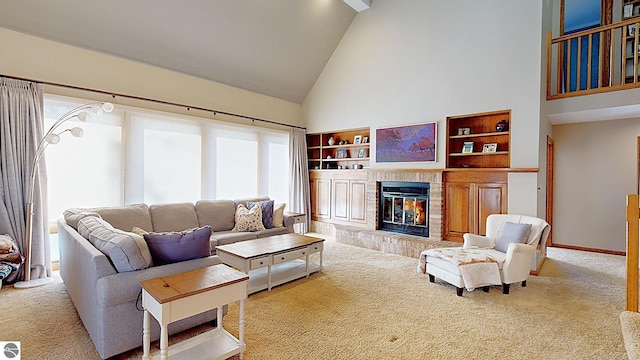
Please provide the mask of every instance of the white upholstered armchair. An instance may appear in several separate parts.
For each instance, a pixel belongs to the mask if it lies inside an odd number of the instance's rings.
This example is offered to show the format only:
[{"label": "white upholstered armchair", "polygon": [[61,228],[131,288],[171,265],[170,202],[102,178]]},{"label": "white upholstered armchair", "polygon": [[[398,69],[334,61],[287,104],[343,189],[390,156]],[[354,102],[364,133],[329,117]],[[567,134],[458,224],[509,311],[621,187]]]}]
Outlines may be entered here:
[{"label": "white upholstered armchair", "polygon": [[486,224],[486,236],[467,233],[463,235],[464,243],[462,248],[447,248],[426,250],[421,255],[421,260],[424,264],[424,272],[429,274],[429,280],[433,283],[436,277],[456,286],[458,296],[462,295],[463,288],[470,290],[481,287],[487,292],[490,285],[503,285],[503,293],[508,295],[510,284],[520,282],[525,286],[538,244],[546,242],[550,231],[550,225],[542,219],[529,216],[509,214],[492,214],[487,217]]}]

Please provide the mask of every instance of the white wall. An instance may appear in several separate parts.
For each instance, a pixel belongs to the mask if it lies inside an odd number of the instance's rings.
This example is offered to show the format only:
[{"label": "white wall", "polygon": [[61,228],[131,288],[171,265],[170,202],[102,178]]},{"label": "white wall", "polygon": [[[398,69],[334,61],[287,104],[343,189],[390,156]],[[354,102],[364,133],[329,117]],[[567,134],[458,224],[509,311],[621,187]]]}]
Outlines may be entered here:
[{"label": "white wall", "polygon": [[[301,105],[183,74],[136,62],[46,40],[36,37],[0,28],[0,43],[3,47],[0,63],[0,74],[94,89],[212,109],[275,121],[292,125],[301,125]],[[142,104],[116,97],[116,102],[152,108],[160,107],[147,102]],[[70,91],[57,87],[47,87],[45,92],[66,95],[72,95]],[[160,108],[165,111],[178,111],[185,114],[182,108]],[[96,94],[82,94],[94,98]],[[97,100],[110,100],[106,98]]]},{"label": "white wall", "polygon": [[640,134],[640,119],[630,119],[554,126],[555,160],[553,243],[619,251],[625,251],[625,241],[626,195],[636,193],[638,176],[637,139]]},{"label": "white wall", "polygon": [[[542,3],[537,1],[490,0],[478,2],[462,1],[376,0],[370,9],[359,13],[356,17],[303,104],[302,115],[308,131],[312,132],[371,126],[372,151],[375,155],[375,128],[437,121],[439,129],[436,164],[404,163],[376,164],[373,159],[370,167],[405,168],[422,167],[445,168],[445,129],[447,116],[507,109],[512,109],[511,140],[511,166],[515,168],[538,168],[540,119],[541,35]],[[509,178],[510,208],[523,209],[530,215],[537,215],[537,174],[529,173]]]}]

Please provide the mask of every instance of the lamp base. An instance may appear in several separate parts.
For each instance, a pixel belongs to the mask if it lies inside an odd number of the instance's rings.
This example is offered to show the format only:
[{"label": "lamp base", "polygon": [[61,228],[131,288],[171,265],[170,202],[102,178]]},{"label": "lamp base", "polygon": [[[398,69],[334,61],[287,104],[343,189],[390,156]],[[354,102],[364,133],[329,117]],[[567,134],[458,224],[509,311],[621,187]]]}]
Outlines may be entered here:
[{"label": "lamp base", "polygon": [[14,283],[14,288],[19,289],[23,289],[35,287],[48,284],[52,282],[53,278],[51,277],[48,277],[44,278],[40,278],[32,280],[26,281],[21,281]]}]

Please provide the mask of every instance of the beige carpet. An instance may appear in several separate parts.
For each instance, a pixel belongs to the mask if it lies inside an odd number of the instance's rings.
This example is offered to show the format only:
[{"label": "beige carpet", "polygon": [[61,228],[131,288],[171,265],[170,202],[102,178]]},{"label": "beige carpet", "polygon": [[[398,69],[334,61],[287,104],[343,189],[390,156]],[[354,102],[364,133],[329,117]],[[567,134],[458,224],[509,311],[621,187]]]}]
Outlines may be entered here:
[{"label": "beige carpet", "polygon": [[[427,276],[416,273],[417,259],[402,257],[327,241],[324,254],[324,271],[307,278],[251,295],[245,304],[247,349],[245,359],[564,359],[627,359],[620,326],[620,316],[624,307],[625,257],[552,248],[539,276],[530,277],[526,288],[514,285],[509,295],[503,295],[500,287],[493,287],[488,294],[481,291],[465,292],[463,297],[457,297],[453,287],[441,282],[429,283]],[[17,340],[22,342],[23,359],[99,359],[60,280],[52,285],[21,291],[5,286],[0,293],[2,341]],[[223,324],[233,333],[237,333],[237,305],[231,305]],[[171,337],[170,342],[210,329],[208,325]],[[119,359],[141,358],[140,349],[121,355]]]}]

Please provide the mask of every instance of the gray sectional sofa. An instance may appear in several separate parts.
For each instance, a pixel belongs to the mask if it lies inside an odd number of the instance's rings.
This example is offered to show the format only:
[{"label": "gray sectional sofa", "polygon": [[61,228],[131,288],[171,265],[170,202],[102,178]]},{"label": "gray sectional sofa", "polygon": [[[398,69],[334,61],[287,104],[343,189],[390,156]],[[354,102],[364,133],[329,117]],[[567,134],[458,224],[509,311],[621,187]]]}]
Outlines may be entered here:
[{"label": "gray sectional sofa", "polygon": [[[253,232],[233,232],[236,207],[249,201],[261,201],[269,198],[255,198],[238,200],[202,200],[194,203],[157,204],[153,205],[139,204],[107,208],[77,209],[65,213],[65,218],[57,221],[60,246],[60,274],[71,298],[100,356],[105,359],[142,345],[143,314],[139,297],[141,289],[140,281],[210,266],[222,263],[213,251],[209,256],[131,271],[119,272],[111,259],[78,232],[78,220],[85,214],[96,214],[119,232],[132,232],[134,226],[153,233],[162,232],[180,231],[209,225],[212,230],[210,241],[212,251],[218,245],[292,232],[294,219],[283,214],[283,224],[274,224],[274,228]],[[170,324],[169,333],[175,333],[214,320],[217,314],[214,310]],[[152,341],[159,339],[160,329],[156,322],[152,320]]]}]

